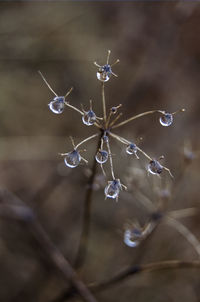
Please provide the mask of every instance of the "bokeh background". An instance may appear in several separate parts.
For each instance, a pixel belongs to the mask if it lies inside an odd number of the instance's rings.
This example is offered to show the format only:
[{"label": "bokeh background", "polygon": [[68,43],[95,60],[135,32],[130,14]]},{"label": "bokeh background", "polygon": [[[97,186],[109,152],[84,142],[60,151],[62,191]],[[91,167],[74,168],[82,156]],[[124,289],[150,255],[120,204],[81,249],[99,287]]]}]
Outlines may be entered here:
[{"label": "bokeh background", "polygon": [[[108,49],[112,49],[111,62],[119,58],[121,62],[113,68],[119,78],[112,78],[106,85],[106,100],[108,108],[121,103],[124,119],[136,114],[153,109],[160,109],[172,112],[184,107],[187,112],[177,114],[172,127],[163,127],[159,124],[157,115],[144,117],[116,131],[128,139],[136,140],[142,136],[141,148],[151,156],[157,158],[161,155],[165,155],[165,165],[170,168],[175,177],[174,181],[165,173],[162,178],[162,184],[172,190],[168,210],[175,210],[191,207],[199,208],[199,173],[200,165],[198,157],[199,150],[200,110],[199,102],[200,94],[200,4],[196,2],[79,2],[0,2],[0,186],[11,191],[33,208],[38,215],[40,221],[52,240],[70,261],[74,260],[80,237],[84,195],[96,147],[95,140],[86,146],[87,150],[83,156],[89,160],[88,166],[83,165],[71,170],[65,167],[59,152],[67,152],[71,150],[70,135],[78,142],[95,132],[93,128],[83,125],[79,115],[67,108],[62,115],[55,115],[49,110],[47,105],[53,96],[37,72],[41,70],[56,92],[62,96],[72,85],[75,89],[69,97],[70,102],[80,108],[81,102],[86,109],[91,98],[96,114],[102,115],[101,94],[101,87],[96,77],[96,70],[93,61],[104,65]],[[86,282],[104,280],[129,264],[172,259],[193,260],[199,257],[186,239],[169,226],[160,225],[145,246],[132,249],[123,244],[123,226],[129,220],[138,220],[142,225],[146,222],[149,212],[144,205],[143,194],[153,202],[157,202],[159,179],[148,178],[146,171],[147,160],[141,156],[139,163],[135,158],[126,155],[123,146],[112,141],[112,149],[116,174],[124,184],[128,184],[128,192],[122,192],[118,203],[112,200],[104,200],[103,189],[106,183],[99,170],[96,180],[92,209],[91,230],[87,258],[80,277]],[[45,260],[41,251],[26,228],[14,221],[1,219],[0,227],[0,301],[31,301],[50,302],[64,290],[66,285],[63,281]],[[181,271],[150,273],[130,278],[111,288],[97,294],[98,301],[199,301],[199,271],[186,269]],[[199,216],[198,215],[180,220],[200,239]]]}]

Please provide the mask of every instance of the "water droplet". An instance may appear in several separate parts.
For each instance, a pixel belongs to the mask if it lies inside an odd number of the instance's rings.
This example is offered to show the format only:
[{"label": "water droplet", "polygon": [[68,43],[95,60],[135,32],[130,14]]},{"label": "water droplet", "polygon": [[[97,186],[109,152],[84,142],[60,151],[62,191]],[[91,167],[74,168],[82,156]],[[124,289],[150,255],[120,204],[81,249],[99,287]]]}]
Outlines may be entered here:
[{"label": "water droplet", "polygon": [[112,73],[111,66],[108,64],[105,65],[100,67],[97,73],[97,79],[103,82],[107,82],[110,78]]},{"label": "water droplet", "polygon": [[74,168],[78,166],[81,160],[81,157],[78,151],[77,150],[73,150],[72,152],[67,153],[65,157],[64,156],[64,161],[66,165],[67,166],[71,168]]},{"label": "water droplet", "polygon": [[55,97],[48,105],[51,111],[56,114],[61,114],[63,112],[64,108],[64,104],[65,98],[63,97]]},{"label": "water droplet", "polygon": [[170,126],[173,122],[173,115],[169,113],[166,113],[162,114],[162,115],[159,120],[161,125],[164,126]]},{"label": "water droplet", "polygon": [[156,160],[151,160],[149,164],[147,170],[148,168],[148,172],[150,172],[150,173],[155,175],[157,174],[161,174],[161,173],[163,170],[163,166]]},{"label": "water droplet", "polygon": [[137,146],[133,143],[132,143],[128,145],[126,149],[126,153],[130,155],[135,154],[135,155],[139,160],[139,157],[137,155],[137,150],[138,152]]},{"label": "water droplet", "polygon": [[97,162],[101,164],[105,163],[108,159],[108,152],[104,150],[99,150],[96,155],[95,158]]},{"label": "water droplet", "polygon": [[139,229],[135,228],[131,229],[127,229],[124,233],[124,242],[127,246],[132,247],[136,247],[138,246],[140,242],[142,237],[142,233]]},{"label": "water droplet", "polygon": [[110,198],[115,199],[115,198],[117,199],[119,195],[119,193],[121,189],[121,185],[120,181],[115,179],[116,180],[110,181],[109,181],[107,186],[106,186],[104,191],[105,193],[106,198]]},{"label": "water droplet", "polygon": [[93,125],[96,121],[96,117],[95,113],[91,110],[90,110],[86,112],[85,112],[83,116],[82,115],[82,120],[85,125],[89,126]]}]

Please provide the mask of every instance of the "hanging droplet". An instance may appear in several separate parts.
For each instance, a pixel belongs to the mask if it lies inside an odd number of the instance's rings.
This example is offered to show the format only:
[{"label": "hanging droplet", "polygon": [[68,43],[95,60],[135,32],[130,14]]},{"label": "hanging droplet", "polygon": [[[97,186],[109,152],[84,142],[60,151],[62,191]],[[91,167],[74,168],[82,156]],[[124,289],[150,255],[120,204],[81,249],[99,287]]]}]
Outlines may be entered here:
[{"label": "hanging droplet", "polygon": [[103,82],[107,82],[110,78],[112,73],[111,66],[108,64],[105,65],[100,67],[97,73],[97,79]]},{"label": "hanging droplet", "polygon": [[137,247],[139,244],[142,238],[142,234],[141,230],[137,229],[138,228],[134,228],[132,229],[127,229],[124,233],[124,242],[127,246],[132,247]]},{"label": "hanging droplet", "polygon": [[128,145],[126,149],[126,153],[130,155],[135,154],[135,155],[137,158],[138,160],[139,158],[137,154],[137,150],[138,152],[137,146],[133,143],[132,143]]},{"label": "hanging droplet", "polygon": [[106,186],[104,191],[105,193],[106,198],[110,198],[115,199],[115,198],[117,199],[119,195],[119,193],[121,189],[121,185],[120,181],[115,179],[116,180],[110,181],[109,181],[107,186]]},{"label": "hanging droplet", "polygon": [[166,113],[162,114],[162,115],[159,120],[161,125],[164,126],[170,126],[173,122],[173,115],[169,113]]},{"label": "hanging droplet", "polygon": [[51,111],[56,114],[61,114],[63,112],[64,108],[64,104],[65,98],[61,96],[62,97],[55,97],[48,105]]},{"label": "hanging droplet", "polygon": [[148,168],[148,172],[155,175],[157,174],[161,174],[161,173],[163,170],[163,166],[156,160],[151,160],[149,164],[147,170]]},{"label": "hanging droplet", "polygon": [[96,117],[95,113],[91,110],[90,110],[86,112],[85,112],[83,116],[82,115],[82,120],[85,125],[89,126],[93,125],[96,121]]},{"label": "hanging droplet", "polygon": [[78,151],[77,150],[73,150],[72,152],[67,153],[65,157],[64,156],[64,161],[66,165],[67,166],[71,168],[74,168],[78,166],[81,160],[81,157]]},{"label": "hanging droplet", "polygon": [[105,163],[108,159],[108,152],[104,150],[99,150],[96,155],[95,158],[97,162],[101,164]]}]

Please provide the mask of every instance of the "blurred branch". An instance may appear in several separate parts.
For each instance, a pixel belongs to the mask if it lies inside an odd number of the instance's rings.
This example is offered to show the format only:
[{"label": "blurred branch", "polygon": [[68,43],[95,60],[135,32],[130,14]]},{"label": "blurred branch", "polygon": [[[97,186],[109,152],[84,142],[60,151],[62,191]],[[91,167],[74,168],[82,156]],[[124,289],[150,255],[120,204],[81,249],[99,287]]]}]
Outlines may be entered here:
[{"label": "blurred branch", "polygon": [[47,234],[38,221],[36,217],[30,208],[26,206],[23,202],[11,193],[2,189],[0,192],[0,216],[4,218],[20,220],[21,222],[26,223],[31,232],[38,243],[46,254],[53,265],[60,273],[64,279],[71,282],[73,286],[85,302],[96,302],[95,298],[85,285],[78,277],[76,273],[69,263],[57,248],[52,242]]},{"label": "blurred branch", "polygon": [[[92,168],[92,172],[88,182],[86,192],[84,204],[84,209],[82,227],[81,231],[82,230],[78,249],[77,254],[75,261],[75,267],[79,269],[82,265],[85,259],[88,242],[91,214],[92,196],[93,190],[94,182],[97,169],[97,163],[95,157],[94,160]],[[99,150],[101,143],[101,137],[100,135],[99,140],[97,146],[97,151]]]}]

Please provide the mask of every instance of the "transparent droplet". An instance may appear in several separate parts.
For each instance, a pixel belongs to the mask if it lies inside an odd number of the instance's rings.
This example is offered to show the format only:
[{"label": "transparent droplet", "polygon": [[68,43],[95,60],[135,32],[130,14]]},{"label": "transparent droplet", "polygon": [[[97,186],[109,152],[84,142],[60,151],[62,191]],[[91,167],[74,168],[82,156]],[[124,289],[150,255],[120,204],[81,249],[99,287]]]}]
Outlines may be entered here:
[{"label": "transparent droplet", "polygon": [[104,150],[99,150],[96,155],[95,158],[97,162],[101,164],[105,163],[108,159],[108,152]]},{"label": "transparent droplet", "polygon": [[104,191],[105,193],[106,198],[111,198],[113,199],[118,198],[121,187],[121,185],[119,180],[115,180],[108,182],[108,185],[106,186]]},{"label": "transparent droplet", "polygon": [[71,168],[74,168],[78,166],[81,160],[81,157],[78,151],[77,150],[73,150],[72,152],[67,153],[65,157],[64,156],[64,161],[66,165],[67,166]]},{"label": "transparent droplet", "polygon": [[85,125],[89,126],[93,125],[96,121],[96,117],[95,113],[91,110],[90,109],[87,113],[86,111],[82,117],[82,120]]},{"label": "transparent droplet", "polygon": [[125,230],[124,235],[124,242],[127,246],[132,247],[137,247],[139,244],[142,238],[142,233],[139,229],[135,228],[131,229],[129,229]]},{"label": "transparent droplet", "polygon": [[148,172],[155,175],[157,174],[161,174],[161,173],[163,170],[163,166],[156,160],[151,160],[148,166]]},{"label": "transparent droplet", "polygon": [[130,155],[135,154],[136,157],[139,158],[137,155],[137,150],[138,152],[137,146],[133,143],[132,143],[128,145],[126,149],[126,153]]},{"label": "transparent droplet", "polygon": [[65,98],[63,97],[55,97],[48,105],[51,111],[56,114],[61,114],[63,112],[64,108],[64,104]]},{"label": "transparent droplet", "polygon": [[99,68],[99,70],[97,72],[97,79],[103,82],[107,82],[110,78],[112,73],[111,66],[107,64]]},{"label": "transparent droplet", "polygon": [[173,122],[173,115],[169,113],[165,113],[164,115],[163,113],[159,120],[161,125],[164,126],[170,126]]}]

